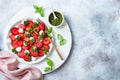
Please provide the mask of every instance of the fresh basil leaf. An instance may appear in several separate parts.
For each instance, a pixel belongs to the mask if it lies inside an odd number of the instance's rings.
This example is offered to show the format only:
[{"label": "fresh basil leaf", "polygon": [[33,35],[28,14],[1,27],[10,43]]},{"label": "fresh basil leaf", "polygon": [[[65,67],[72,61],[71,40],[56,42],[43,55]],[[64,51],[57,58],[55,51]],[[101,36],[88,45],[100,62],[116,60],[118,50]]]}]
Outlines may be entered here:
[{"label": "fresh basil leaf", "polygon": [[63,36],[61,34],[57,34],[57,38],[60,42],[61,41],[63,40]]},{"label": "fresh basil leaf", "polygon": [[47,58],[46,61],[47,64],[52,67],[53,65],[53,61],[49,58]]},{"label": "fresh basil leaf", "polygon": [[38,23],[36,22],[34,22],[33,27],[33,28],[37,27]]},{"label": "fresh basil leaf", "polygon": [[35,13],[39,13],[40,15],[40,16],[44,17],[44,11],[43,7],[40,7],[36,5],[33,5],[34,9],[36,10]]},{"label": "fresh basil leaf", "polygon": [[46,54],[47,56],[48,50],[44,49],[43,51],[45,55]]},{"label": "fresh basil leaf", "polygon": [[14,49],[13,47],[12,52],[15,53],[17,52],[15,47]]},{"label": "fresh basil leaf", "polygon": [[28,24],[28,20],[26,20],[25,22],[24,20],[24,25],[27,26]]},{"label": "fresh basil leaf", "polygon": [[51,69],[51,67],[46,67],[44,70],[44,72],[49,72]]},{"label": "fresh basil leaf", "polygon": [[66,44],[66,40],[64,39],[58,43],[62,46]]}]

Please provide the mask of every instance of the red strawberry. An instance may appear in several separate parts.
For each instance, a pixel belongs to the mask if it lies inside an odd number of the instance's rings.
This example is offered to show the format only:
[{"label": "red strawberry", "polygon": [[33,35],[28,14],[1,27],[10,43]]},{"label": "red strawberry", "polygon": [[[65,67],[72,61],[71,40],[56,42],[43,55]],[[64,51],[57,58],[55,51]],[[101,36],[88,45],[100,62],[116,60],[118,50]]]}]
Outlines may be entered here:
[{"label": "red strawberry", "polygon": [[31,61],[31,60],[30,56],[26,55],[26,57],[25,55],[23,59],[26,61]]},{"label": "red strawberry", "polygon": [[18,34],[18,28],[14,27],[12,28],[11,29],[11,33],[14,35]]},{"label": "red strawberry", "polygon": [[19,33],[19,36],[23,39],[24,38],[24,34],[23,33]]},{"label": "red strawberry", "polygon": [[25,29],[26,27],[23,25],[25,24],[22,24],[18,25],[18,29],[19,28]]},{"label": "red strawberry", "polygon": [[21,40],[20,40],[16,43],[20,46],[24,45],[23,44],[23,41]]},{"label": "red strawberry", "polygon": [[45,39],[44,37],[43,44],[47,44],[46,45],[50,43],[51,42],[50,38],[46,37]]},{"label": "red strawberry", "polygon": [[43,44],[41,43],[43,42],[37,41],[35,44],[35,45],[37,48],[41,48]]},{"label": "red strawberry", "polygon": [[49,51],[50,47],[49,45],[44,45],[44,47],[43,45],[44,49]]},{"label": "red strawberry", "polygon": [[38,23],[38,25],[40,29],[41,30],[45,30],[45,25],[42,23]]},{"label": "red strawberry", "polygon": [[31,52],[31,56],[36,57],[38,57],[38,53],[36,52]]},{"label": "red strawberry", "polygon": [[39,54],[40,58],[42,56],[44,56],[44,54],[42,50],[39,50],[38,56]]},{"label": "red strawberry", "polygon": [[13,46],[11,47],[17,48],[18,46],[18,44],[16,40],[14,41],[12,41],[11,45]]},{"label": "red strawberry", "polygon": [[30,49],[30,46],[22,46],[22,49],[26,50]]},{"label": "red strawberry", "polygon": [[35,39],[39,37],[38,36],[36,33],[32,33],[32,35]]},{"label": "red strawberry", "polygon": [[15,36],[14,35],[11,35],[9,36],[12,41],[16,39],[14,38]]},{"label": "red strawberry", "polygon": [[26,55],[25,54],[23,49],[21,52],[17,53],[18,57],[22,58]]},{"label": "red strawberry", "polygon": [[29,37],[25,37],[24,40],[28,42],[30,41],[30,38]]},{"label": "red strawberry", "polygon": [[32,20],[29,20],[28,23],[27,28],[32,28],[33,24],[34,24]]}]

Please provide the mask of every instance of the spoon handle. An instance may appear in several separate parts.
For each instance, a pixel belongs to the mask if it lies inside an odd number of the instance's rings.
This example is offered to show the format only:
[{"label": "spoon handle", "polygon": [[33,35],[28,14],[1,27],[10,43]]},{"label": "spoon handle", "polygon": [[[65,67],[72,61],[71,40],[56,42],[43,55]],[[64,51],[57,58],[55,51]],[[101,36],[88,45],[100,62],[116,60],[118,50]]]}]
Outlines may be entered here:
[{"label": "spoon handle", "polygon": [[64,60],[62,56],[58,50],[54,42],[53,43],[51,39],[51,42],[54,48],[61,60]]}]

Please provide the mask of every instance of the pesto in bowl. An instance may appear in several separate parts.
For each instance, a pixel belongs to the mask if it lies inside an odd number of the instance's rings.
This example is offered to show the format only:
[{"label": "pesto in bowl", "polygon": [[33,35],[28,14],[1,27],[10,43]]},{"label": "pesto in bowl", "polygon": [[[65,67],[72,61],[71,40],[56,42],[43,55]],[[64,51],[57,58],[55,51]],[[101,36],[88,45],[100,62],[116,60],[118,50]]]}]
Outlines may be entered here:
[{"label": "pesto in bowl", "polygon": [[55,16],[58,18],[54,18],[54,17],[53,13],[50,13],[49,18],[48,17],[49,23],[53,26],[57,26],[55,27],[61,26],[64,21],[64,19],[63,15],[59,12],[55,11],[54,14],[55,12]]}]

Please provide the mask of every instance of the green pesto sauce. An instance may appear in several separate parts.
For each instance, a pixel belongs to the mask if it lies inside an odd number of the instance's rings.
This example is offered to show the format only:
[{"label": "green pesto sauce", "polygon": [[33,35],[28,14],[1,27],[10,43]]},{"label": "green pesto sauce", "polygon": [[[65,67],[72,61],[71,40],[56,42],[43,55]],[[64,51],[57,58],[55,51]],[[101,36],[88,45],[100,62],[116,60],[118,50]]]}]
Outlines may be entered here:
[{"label": "green pesto sauce", "polygon": [[52,12],[49,17],[49,21],[51,25],[56,26],[60,25],[62,22],[63,18],[61,14],[61,13],[58,12],[54,12],[57,18],[55,20]]}]

